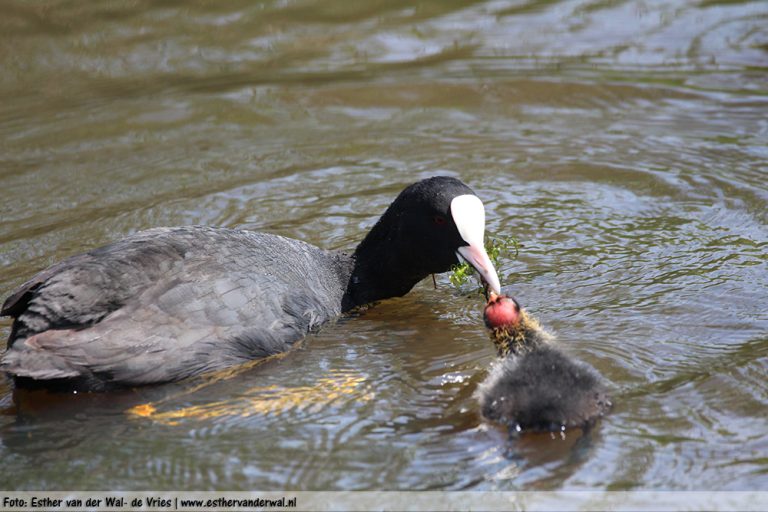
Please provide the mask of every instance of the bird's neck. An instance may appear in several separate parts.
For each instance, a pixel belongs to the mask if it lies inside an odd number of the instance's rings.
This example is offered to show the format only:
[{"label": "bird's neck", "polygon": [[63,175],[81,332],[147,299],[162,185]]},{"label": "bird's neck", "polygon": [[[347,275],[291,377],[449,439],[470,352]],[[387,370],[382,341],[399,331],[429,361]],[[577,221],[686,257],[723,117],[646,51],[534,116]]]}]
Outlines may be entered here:
[{"label": "bird's neck", "polygon": [[396,245],[397,236],[391,223],[384,222],[383,216],[359,245],[352,256],[353,266],[343,301],[343,307],[345,311],[362,305],[392,297],[404,296],[422,279],[429,275],[415,268],[408,255]]},{"label": "bird's neck", "polygon": [[551,335],[542,329],[536,319],[522,311],[520,320],[517,325],[510,327],[498,327],[491,330],[490,338],[496,348],[498,357],[504,358],[510,355],[520,355],[526,352],[531,351],[547,343],[551,340]]}]

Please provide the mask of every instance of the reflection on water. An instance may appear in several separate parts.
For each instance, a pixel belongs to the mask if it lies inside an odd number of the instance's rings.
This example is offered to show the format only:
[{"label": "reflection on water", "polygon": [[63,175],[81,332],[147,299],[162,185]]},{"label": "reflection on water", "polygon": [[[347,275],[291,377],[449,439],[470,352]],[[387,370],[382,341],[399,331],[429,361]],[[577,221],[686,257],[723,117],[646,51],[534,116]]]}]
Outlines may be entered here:
[{"label": "reflection on water", "polygon": [[56,396],[13,392],[6,382],[0,395],[0,475],[7,489],[759,489],[767,484],[768,258],[768,5],[761,1],[495,1],[355,2],[299,0],[290,2],[76,3],[61,1],[5,3],[0,21],[0,181],[0,291],[3,295],[51,262],[151,226],[202,223],[266,230],[331,248],[352,248],[405,183],[434,174],[461,176],[485,199],[490,233],[516,236],[522,243],[519,259],[504,262],[499,272],[524,305],[558,334],[564,350],[597,368],[613,385],[616,408],[589,436],[526,436],[509,450],[503,430],[480,421],[473,394],[494,354],[481,324],[479,299],[454,291],[445,276],[419,286],[410,294],[329,326],[288,355],[217,378],[103,395]]},{"label": "reflection on water", "polygon": [[364,377],[344,374],[321,378],[312,386],[303,386],[287,388],[276,385],[254,387],[240,391],[237,396],[218,401],[168,410],[158,410],[158,403],[144,403],[133,407],[126,412],[141,418],[146,418],[170,425],[177,425],[183,419],[207,420],[231,416],[247,417],[254,415],[282,414],[295,409],[301,414],[325,411],[335,401],[344,396],[353,396],[356,401],[367,401],[373,399],[373,393],[361,394],[358,388],[367,381]]}]

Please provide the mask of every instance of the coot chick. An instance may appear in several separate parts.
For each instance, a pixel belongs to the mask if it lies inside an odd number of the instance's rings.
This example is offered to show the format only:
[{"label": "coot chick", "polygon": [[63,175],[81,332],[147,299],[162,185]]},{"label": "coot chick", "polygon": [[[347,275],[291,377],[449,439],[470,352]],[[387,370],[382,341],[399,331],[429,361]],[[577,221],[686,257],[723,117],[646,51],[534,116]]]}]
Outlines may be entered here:
[{"label": "coot chick", "polygon": [[552,336],[542,329],[534,318],[521,308],[515,299],[492,293],[484,312],[484,318],[499,356],[488,376],[478,389],[482,417],[508,426],[512,434],[523,431],[560,431],[570,428],[587,429],[609,410],[612,404],[600,377],[592,370],[584,365],[571,359],[552,345]]},{"label": "coot chick", "polygon": [[17,385],[88,390],[96,390],[173,381],[289,350],[293,343],[345,311],[377,300],[403,295],[428,274],[445,272],[462,257],[476,269],[492,290],[499,291],[499,279],[483,245],[485,214],[482,202],[467,185],[452,177],[433,177],[408,186],[397,197],[352,254],[325,250],[296,240],[265,233],[200,226],[151,229],[53,265],[19,287],[5,302],[0,313],[15,318],[0,368],[15,377]]}]

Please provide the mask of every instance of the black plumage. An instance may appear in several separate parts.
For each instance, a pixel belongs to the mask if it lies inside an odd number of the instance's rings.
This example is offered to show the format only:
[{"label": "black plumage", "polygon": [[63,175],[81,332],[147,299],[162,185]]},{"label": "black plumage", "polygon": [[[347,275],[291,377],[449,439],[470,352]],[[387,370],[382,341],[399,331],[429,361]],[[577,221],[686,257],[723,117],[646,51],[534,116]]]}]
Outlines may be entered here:
[{"label": "black plumage", "polygon": [[[87,253],[71,257],[39,273],[12,293],[2,306],[2,314],[15,318],[1,366],[21,384],[66,385],[82,389],[97,389],[171,381],[285,351],[299,339],[340,314],[362,304],[407,293],[421,279],[432,273],[446,272],[457,260],[456,249],[465,244],[451,216],[451,199],[474,192],[457,179],[437,176],[409,186],[397,197],[353,254],[324,250],[303,242],[271,234],[200,226],[151,229]],[[435,224],[436,215],[448,222]]]},{"label": "black plumage", "polygon": [[539,431],[558,431],[567,428],[589,427],[611,407],[611,402],[599,377],[585,365],[574,361],[558,350],[549,346],[540,346],[536,349],[517,355],[510,355],[496,362],[489,375],[479,388],[481,413],[486,419],[504,424],[518,431],[526,430]]}]

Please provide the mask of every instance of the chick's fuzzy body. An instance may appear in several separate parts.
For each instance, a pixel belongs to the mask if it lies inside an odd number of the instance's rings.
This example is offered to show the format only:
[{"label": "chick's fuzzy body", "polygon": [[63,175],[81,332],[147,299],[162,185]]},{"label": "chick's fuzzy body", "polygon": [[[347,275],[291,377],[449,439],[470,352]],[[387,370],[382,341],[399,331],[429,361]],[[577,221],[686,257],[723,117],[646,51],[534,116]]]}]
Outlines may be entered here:
[{"label": "chick's fuzzy body", "polygon": [[535,318],[520,307],[516,300],[504,295],[499,296],[492,294],[484,311],[484,318],[499,357],[484,382],[479,386],[477,394],[483,417],[491,421],[501,423],[517,431],[559,431],[568,428],[587,428],[613,406],[601,379],[591,368],[568,357],[553,344],[554,337],[543,329]]},{"label": "chick's fuzzy body", "polygon": [[539,346],[537,349],[499,359],[494,365],[489,375],[479,388],[479,400],[482,414],[485,418],[520,430],[553,431],[589,425],[605,414],[611,406],[611,402],[598,376],[589,368],[582,364],[573,361],[552,346]]}]

